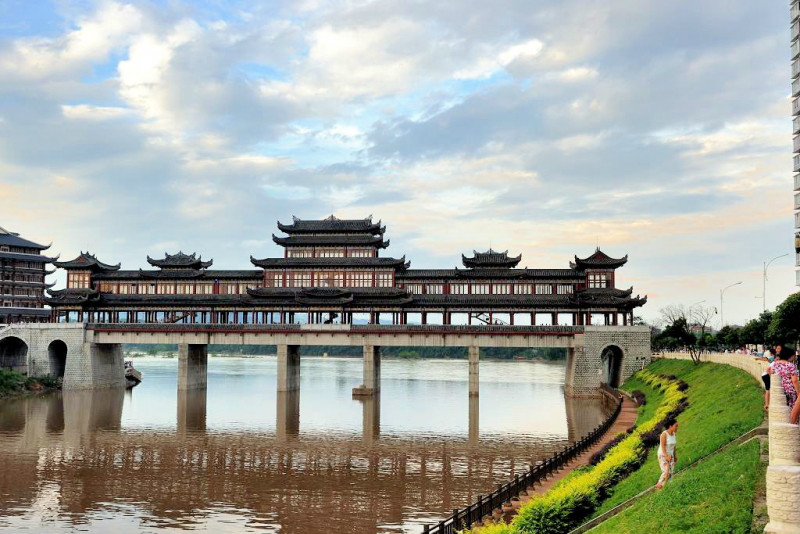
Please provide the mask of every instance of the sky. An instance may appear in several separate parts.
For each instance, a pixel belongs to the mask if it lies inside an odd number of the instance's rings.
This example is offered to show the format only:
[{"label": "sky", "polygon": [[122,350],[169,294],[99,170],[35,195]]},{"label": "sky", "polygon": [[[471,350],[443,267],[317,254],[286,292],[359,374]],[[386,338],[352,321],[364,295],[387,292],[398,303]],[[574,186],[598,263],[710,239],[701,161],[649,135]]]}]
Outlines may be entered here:
[{"label": "sky", "polygon": [[131,1],[0,0],[0,226],[53,246],[49,251],[69,260],[85,249],[128,270],[147,266],[145,258],[179,250],[199,253],[219,268],[252,268],[248,257],[278,257],[282,252],[270,239],[278,221],[328,217],[382,219],[392,243],[385,255],[406,256],[415,268],[454,267],[463,253],[491,248],[523,255],[521,266],[565,269],[574,255],[589,256],[598,246],[611,256],[630,256],[617,275],[618,285],[650,298],[640,315],[651,320],[671,304],[720,306],[720,288],[742,281],[725,292],[725,323],[743,323],[762,311],[762,262],[789,252],[770,266],[765,304],[770,309],[795,290],[792,201],[789,7],[785,1],[722,0],[651,2],[636,0],[459,0]]}]

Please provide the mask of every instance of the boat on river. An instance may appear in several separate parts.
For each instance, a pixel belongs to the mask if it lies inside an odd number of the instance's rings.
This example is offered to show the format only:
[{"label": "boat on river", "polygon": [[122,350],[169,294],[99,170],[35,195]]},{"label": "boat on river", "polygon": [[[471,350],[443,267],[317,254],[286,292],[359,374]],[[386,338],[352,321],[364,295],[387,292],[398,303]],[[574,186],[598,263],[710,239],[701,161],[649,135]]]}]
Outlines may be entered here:
[{"label": "boat on river", "polygon": [[125,372],[126,388],[130,389],[138,385],[142,380],[142,373],[133,367],[133,362],[129,360],[124,362]]}]

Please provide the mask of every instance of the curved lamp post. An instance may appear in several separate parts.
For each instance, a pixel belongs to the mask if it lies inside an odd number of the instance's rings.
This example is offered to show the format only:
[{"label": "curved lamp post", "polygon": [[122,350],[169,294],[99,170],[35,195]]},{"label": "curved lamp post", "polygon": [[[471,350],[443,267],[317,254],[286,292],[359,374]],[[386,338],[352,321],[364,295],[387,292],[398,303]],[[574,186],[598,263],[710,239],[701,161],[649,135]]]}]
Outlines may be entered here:
[{"label": "curved lamp post", "polygon": [[763,272],[762,287],[762,295],[763,311],[766,311],[766,303],[765,292],[767,277],[767,270],[770,264],[776,260],[791,255],[788,253],[774,257],[768,262],[764,262]]},{"label": "curved lamp post", "polygon": [[728,289],[735,286],[742,284],[742,282],[740,281],[730,285],[720,290],[720,311],[721,323],[720,328],[725,326],[724,320],[723,303],[724,292]]}]

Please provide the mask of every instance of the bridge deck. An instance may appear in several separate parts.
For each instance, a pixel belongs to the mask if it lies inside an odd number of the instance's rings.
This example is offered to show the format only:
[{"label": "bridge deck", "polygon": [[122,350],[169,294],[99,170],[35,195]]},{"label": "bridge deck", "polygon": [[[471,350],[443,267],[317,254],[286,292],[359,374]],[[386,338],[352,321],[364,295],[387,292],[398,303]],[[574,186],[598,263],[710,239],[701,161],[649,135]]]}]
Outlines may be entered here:
[{"label": "bridge deck", "polygon": [[569,348],[575,345],[575,336],[584,333],[585,328],[581,326],[519,326],[497,325],[493,326],[441,325],[313,325],[291,324],[270,325],[258,324],[245,325],[141,323],[137,324],[95,323],[87,325],[87,333],[93,341],[103,343],[178,343],[264,345],[279,344],[322,345],[433,346],[502,346],[521,348],[528,347],[558,347]]}]

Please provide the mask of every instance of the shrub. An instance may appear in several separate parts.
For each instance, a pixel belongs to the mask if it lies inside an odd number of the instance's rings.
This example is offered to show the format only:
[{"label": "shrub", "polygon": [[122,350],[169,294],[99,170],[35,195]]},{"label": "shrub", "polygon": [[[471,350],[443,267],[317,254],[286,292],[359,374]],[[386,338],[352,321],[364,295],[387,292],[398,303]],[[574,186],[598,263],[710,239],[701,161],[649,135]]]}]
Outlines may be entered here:
[{"label": "shrub", "polygon": [[650,444],[657,444],[665,419],[678,413],[688,405],[684,391],[676,378],[663,377],[644,370],[637,373],[637,377],[652,387],[664,391],[664,398],[653,417],[629,433],[614,437],[618,442],[605,451],[594,467],[573,477],[566,478],[541,497],[532,499],[522,507],[512,522],[510,530],[498,530],[496,534],[514,533],[535,534],[563,534],[574,528],[586,517],[592,513],[614,484],[641,465],[646,458]]},{"label": "shrub", "polygon": [[646,397],[644,393],[640,390],[634,390],[631,394],[632,397],[637,406],[642,406],[646,405]]}]

